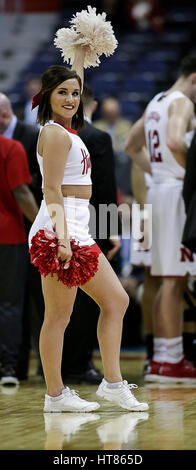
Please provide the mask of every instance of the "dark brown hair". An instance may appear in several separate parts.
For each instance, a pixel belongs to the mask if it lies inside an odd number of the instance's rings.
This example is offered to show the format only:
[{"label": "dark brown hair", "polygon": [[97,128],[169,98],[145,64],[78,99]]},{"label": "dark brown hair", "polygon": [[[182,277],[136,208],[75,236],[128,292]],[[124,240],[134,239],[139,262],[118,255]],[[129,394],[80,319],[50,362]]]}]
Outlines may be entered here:
[{"label": "dark brown hair", "polygon": [[[42,85],[40,102],[38,112],[38,121],[42,126],[51,119],[51,112],[50,97],[53,90],[60,84],[66,80],[75,78],[78,82],[81,90],[82,86],[81,78],[79,76],[76,71],[70,69],[60,65],[53,65],[48,68],[44,73],[42,77]],[[77,112],[72,119],[72,127],[76,130],[80,130],[84,123],[84,117],[82,99],[80,102]]]},{"label": "dark brown hair", "polygon": [[189,55],[183,58],[180,65],[180,75],[184,75],[182,76],[187,77],[192,73],[196,73],[196,54],[191,54],[193,55]]}]

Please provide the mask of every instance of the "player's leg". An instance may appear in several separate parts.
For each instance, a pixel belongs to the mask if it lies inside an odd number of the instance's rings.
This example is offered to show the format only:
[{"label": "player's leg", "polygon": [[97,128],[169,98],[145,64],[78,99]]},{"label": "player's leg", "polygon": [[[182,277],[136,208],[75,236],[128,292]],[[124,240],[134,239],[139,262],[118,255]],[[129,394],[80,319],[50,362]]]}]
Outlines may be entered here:
[{"label": "player's leg", "polygon": [[164,278],[162,283],[160,303],[159,316],[159,323],[166,325],[165,326],[165,336],[167,339],[183,335],[182,334],[183,323],[183,305],[184,293],[186,285],[186,277],[180,278]]}]

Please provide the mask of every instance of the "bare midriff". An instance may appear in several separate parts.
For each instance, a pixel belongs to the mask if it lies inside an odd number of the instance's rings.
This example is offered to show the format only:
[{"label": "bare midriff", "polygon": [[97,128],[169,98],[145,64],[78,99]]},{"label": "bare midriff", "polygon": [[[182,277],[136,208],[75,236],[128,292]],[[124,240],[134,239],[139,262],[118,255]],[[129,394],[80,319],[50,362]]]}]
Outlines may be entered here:
[{"label": "bare midriff", "polygon": [[[63,197],[73,197],[83,199],[90,199],[92,192],[92,185],[62,185],[61,188]],[[42,191],[43,191],[44,194],[44,188]]]}]

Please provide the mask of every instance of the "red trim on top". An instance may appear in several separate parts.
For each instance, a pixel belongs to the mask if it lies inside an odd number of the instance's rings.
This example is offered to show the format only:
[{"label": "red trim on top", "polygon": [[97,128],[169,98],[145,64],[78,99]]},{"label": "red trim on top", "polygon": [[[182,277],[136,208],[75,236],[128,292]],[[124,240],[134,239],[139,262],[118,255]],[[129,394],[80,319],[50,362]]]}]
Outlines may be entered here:
[{"label": "red trim on top", "polygon": [[66,129],[67,131],[68,129],[68,132],[78,135],[78,133],[75,129],[69,128],[61,124],[56,121],[53,121],[56,123],[60,125]]}]

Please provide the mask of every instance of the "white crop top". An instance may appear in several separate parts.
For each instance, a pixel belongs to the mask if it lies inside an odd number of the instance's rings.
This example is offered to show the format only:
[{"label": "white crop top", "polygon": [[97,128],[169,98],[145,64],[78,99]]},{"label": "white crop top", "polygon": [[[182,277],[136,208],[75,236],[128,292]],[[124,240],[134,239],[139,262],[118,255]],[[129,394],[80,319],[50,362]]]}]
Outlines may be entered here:
[{"label": "white crop top", "polygon": [[[49,125],[54,125],[58,126],[66,132],[68,133],[71,140],[71,147],[68,156],[66,164],[62,181],[62,185],[92,185],[91,174],[91,163],[89,151],[81,139],[76,131],[72,129],[63,127],[63,126],[53,121],[49,121],[42,128],[41,126],[40,132],[45,126]],[[39,164],[40,170],[42,177],[42,187],[44,187],[43,164],[43,157],[39,155],[38,150],[37,151],[37,159]]]}]

